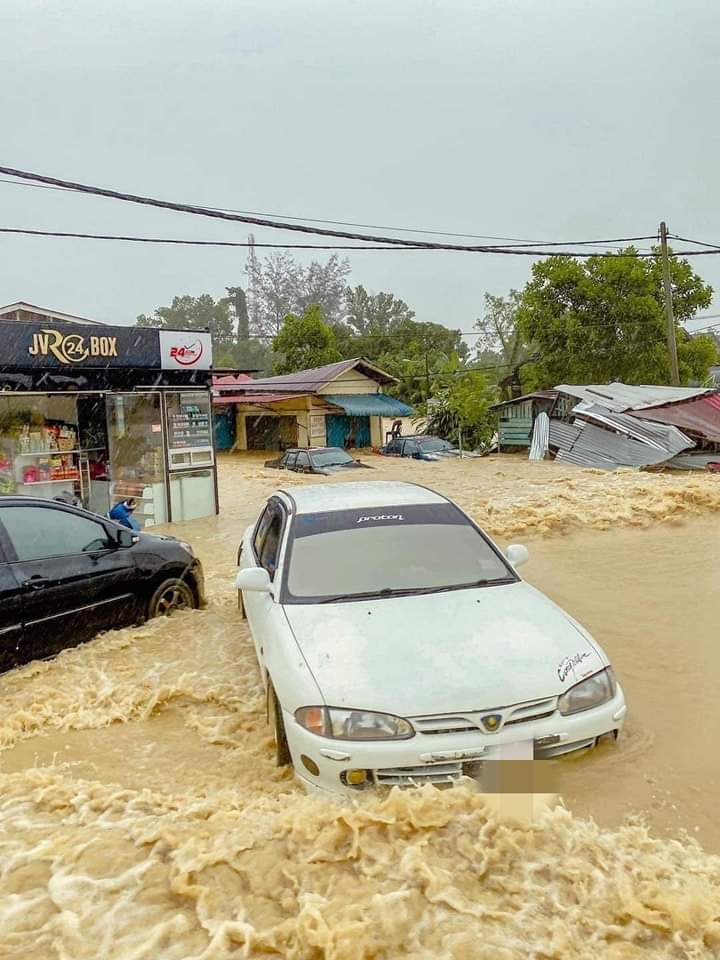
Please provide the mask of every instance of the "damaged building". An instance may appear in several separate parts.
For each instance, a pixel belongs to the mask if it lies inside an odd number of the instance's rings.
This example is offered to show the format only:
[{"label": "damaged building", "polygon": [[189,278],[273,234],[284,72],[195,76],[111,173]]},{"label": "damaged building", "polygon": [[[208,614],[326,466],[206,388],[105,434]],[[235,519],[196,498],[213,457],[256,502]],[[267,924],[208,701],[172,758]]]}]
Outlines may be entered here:
[{"label": "damaged building", "polygon": [[499,416],[498,446],[503,450],[529,446],[531,459],[541,459],[549,454],[560,462],[610,470],[620,467],[656,467],[660,465],[682,469],[706,469],[720,463],[720,396],[716,389],[625,384],[617,382],[605,385],[559,385],[552,390],[539,391],[495,406]]}]

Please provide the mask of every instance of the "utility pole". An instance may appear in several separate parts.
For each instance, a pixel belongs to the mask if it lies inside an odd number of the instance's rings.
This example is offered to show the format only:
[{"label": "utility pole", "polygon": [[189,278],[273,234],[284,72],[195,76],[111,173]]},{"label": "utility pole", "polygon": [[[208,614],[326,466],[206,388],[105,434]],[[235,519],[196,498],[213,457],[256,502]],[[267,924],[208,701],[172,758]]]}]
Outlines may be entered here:
[{"label": "utility pole", "polygon": [[670,361],[671,379],[672,384],[676,387],[680,385],[674,319],[667,244],[667,227],[664,221],[660,225],[660,236],[662,259],[662,268],[665,303],[667,343]]}]

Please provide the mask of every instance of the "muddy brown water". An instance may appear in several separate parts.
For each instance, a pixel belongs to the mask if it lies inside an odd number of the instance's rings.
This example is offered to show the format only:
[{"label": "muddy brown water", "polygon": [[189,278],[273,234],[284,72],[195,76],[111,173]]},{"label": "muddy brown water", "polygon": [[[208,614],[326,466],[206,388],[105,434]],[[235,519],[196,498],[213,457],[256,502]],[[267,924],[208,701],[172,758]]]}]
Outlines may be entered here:
[{"label": "muddy brown water", "polygon": [[396,957],[501,960],[520,958],[706,958],[720,955],[720,750],[718,591],[720,477],[576,471],[509,458],[418,465],[367,457],[376,478],[415,479],[446,491],[503,543],[525,541],[532,557],[522,573],[587,626],[607,650],[624,687],[631,712],[620,742],[556,764],[561,801],[537,797],[533,808],[464,788],[407,790],[353,803],[303,795],[288,772],[275,767],[252,648],[236,609],[232,580],[238,537],[274,488],[312,480],[264,471],[257,456],[222,460],[220,517],[176,526],[172,531],[192,541],[206,566],[209,608],[112,634],[0,678],[0,957],[40,960],[211,960],[240,957],[346,960]]}]

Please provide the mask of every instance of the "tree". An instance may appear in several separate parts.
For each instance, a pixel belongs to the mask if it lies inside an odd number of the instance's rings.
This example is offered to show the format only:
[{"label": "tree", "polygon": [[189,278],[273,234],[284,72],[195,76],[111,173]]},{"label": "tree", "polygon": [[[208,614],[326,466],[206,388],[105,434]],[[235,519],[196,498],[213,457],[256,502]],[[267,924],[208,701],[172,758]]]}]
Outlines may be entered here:
[{"label": "tree", "polygon": [[[523,388],[548,388],[563,382],[581,383],[621,381],[632,384],[669,384],[670,370],[666,338],[661,265],[658,258],[640,258],[632,247],[615,256],[593,256],[584,262],[568,257],[549,258],[535,264],[517,310],[518,328],[522,338],[536,347],[540,358],[523,370]],[[687,260],[670,259],[681,381],[704,381],[716,354],[713,343],[705,337],[688,338],[680,324],[711,303],[712,288],[694,273]]]},{"label": "tree", "polygon": [[495,389],[490,379],[481,371],[464,368],[457,357],[452,357],[446,364],[434,383],[433,397],[427,406],[428,422],[428,432],[434,433],[457,444],[461,435],[463,446],[468,449],[480,448],[491,439],[494,431],[494,423],[489,408],[496,398]]},{"label": "tree", "polygon": [[524,338],[518,324],[518,312],[522,298],[521,292],[511,289],[507,297],[485,294],[485,309],[483,317],[477,319],[474,326],[479,332],[475,347],[475,359],[486,365],[497,364],[497,379],[509,376],[528,360],[532,353],[532,348]]},{"label": "tree", "polygon": [[215,301],[211,295],[203,294],[198,297],[187,295],[174,297],[171,306],[157,308],[151,316],[141,315],[137,317],[136,324],[142,327],[152,327],[188,330],[209,331],[212,335],[214,347],[218,348],[232,344],[235,336],[234,326],[229,309],[229,301],[225,300]]},{"label": "tree", "polygon": [[427,401],[431,379],[453,355],[463,360],[469,351],[458,329],[454,330],[437,323],[416,321],[406,314],[401,315],[389,323],[385,331],[378,330],[372,325],[361,335],[354,335],[348,327],[339,328],[337,334],[338,346],[344,358],[363,356],[400,380],[399,385],[389,388],[389,392],[405,402],[416,407],[421,406]]},{"label": "tree", "polygon": [[335,253],[324,264],[313,260],[308,267],[299,264],[288,252],[275,252],[262,259],[251,256],[247,264],[250,297],[249,308],[254,334],[261,336],[277,336],[284,319],[291,313],[300,314],[313,304],[319,305],[327,322],[332,323],[341,320],[346,279],[351,267],[347,258],[341,260]]},{"label": "tree", "polygon": [[392,293],[380,292],[376,294],[369,294],[362,284],[353,288],[347,287],[345,293],[345,309],[344,322],[354,333],[363,334],[371,331],[379,333],[386,332],[396,324],[406,320],[413,320],[415,314],[403,300],[395,297]]},{"label": "tree", "polygon": [[338,348],[334,329],[324,321],[321,309],[318,305],[310,305],[302,315],[288,314],[284,319],[281,329],[273,341],[273,350],[274,358],[273,369],[276,374],[289,373],[334,362],[342,358]]},{"label": "tree", "polygon": [[239,287],[226,288],[230,296],[216,301],[209,293],[195,297],[186,295],[173,298],[171,306],[157,308],[153,314],[137,316],[137,326],[189,330],[207,330],[211,333],[213,345],[213,366],[218,367],[229,367],[238,369],[257,370],[264,374],[269,373],[271,368],[270,350],[257,339],[249,339],[247,334],[236,333],[235,324],[241,325],[244,300],[244,291]]},{"label": "tree", "polygon": [[246,340],[250,337],[249,319],[246,293],[242,287],[226,287],[229,299],[234,311],[236,323],[236,332],[239,340]]}]

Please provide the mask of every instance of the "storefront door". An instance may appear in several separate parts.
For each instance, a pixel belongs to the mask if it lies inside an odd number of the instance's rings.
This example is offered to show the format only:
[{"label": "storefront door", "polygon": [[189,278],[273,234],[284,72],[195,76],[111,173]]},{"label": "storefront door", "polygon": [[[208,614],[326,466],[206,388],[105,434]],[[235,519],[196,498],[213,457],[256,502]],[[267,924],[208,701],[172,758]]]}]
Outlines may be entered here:
[{"label": "storefront door", "polygon": [[78,395],[77,404],[79,443],[79,466],[83,506],[90,511],[104,516],[111,509],[111,486],[108,439],[106,402],[104,396],[99,394]]},{"label": "storefront door", "polygon": [[161,400],[159,393],[129,393],[107,395],[107,419],[110,460],[110,501],[112,506],[131,497],[137,501],[135,516],[142,529],[167,522],[168,516]]}]

